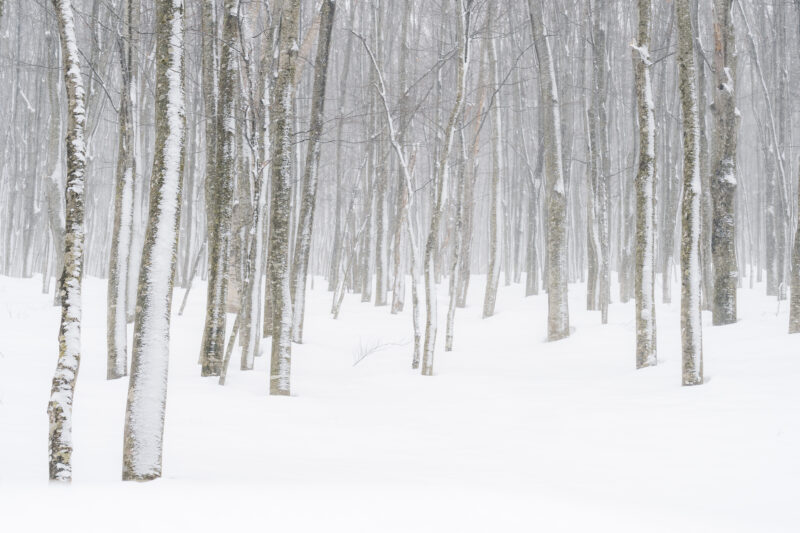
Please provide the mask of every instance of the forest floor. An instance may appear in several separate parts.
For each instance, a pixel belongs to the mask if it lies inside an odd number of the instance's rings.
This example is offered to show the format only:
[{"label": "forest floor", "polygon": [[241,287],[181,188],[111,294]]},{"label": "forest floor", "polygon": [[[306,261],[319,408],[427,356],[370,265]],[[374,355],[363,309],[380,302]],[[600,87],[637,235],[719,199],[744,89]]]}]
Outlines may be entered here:
[{"label": "forest floor", "polygon": [[[501,287],[494,318],[480,319],[484,277],[473,277],[468,308],[457,310],[454,351],[437,350],[434,378],[411,371],[410,294],[402,316],[360,301],[359,295],[347,295],[338,322],[329,317],[331,296],[321,278],[309,293],[304,344],[293,346],[292,397],[267,396],[268,343],[253,372],[241,372],[236,352],[225,388],[214,378],[201,378],[197,363],[204,316],[205,285],[194,287],[184,317],[176,314],[184,290],[175,290],[162,480],[144,484],[119,482],[127,379],[105,381],[105,279],[85,280],[82,360],[74,406],[74,481],[69,489],[47,484],[47,400],[56,357],[59,311],[40,290],[41,281],[0,278],[0,531],[245,531],[257,524],[262,531],[435,532],[797,532],[800,526],[800,335],[787,335],[787,306],[765,296],[762,285],[739,291],[740,322],[727,327],[711,327],[711,315],[704,312],[705,385],[681,388],[678,283],[672,305],[658,304],[658,367],[635,371],[633,303],[611,305],[609,325],[601,326],[599,312],[585,312],[585,288],[570,285],[571,337],[555,343],[546,343],[546,295],[524,298],[522,286]],[[446,313],[446,283],[440,291],[440,312]],[[438,346],[443,346],[445,317],[441,316]]]}]

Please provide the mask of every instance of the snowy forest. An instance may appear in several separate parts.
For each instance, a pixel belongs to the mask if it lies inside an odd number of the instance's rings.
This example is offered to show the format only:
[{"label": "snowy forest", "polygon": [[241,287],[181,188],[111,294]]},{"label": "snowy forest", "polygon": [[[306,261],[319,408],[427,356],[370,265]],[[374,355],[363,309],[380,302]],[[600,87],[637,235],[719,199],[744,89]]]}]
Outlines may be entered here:
[{"label": "snowy forest", "polygon": [[293,531],[442,531],[787,532],[799,530],[800,416],[800,231],[800,105],[800,0],[0,0],[0,531],[51,531],[213,531],[257,526]]}]

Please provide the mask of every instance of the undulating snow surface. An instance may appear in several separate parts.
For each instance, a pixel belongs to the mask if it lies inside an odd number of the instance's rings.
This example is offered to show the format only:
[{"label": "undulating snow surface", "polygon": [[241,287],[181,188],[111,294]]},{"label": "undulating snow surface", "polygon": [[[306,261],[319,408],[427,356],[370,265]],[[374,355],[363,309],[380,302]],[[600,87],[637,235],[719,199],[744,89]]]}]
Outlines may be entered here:
[{"label": "undulating snow surface", "polygon": [[0,278],[0,531],[17,531],[96,531],[531,532],[788,532],[800,529],[800,335],[787,336],[787,308],[764,296],[762,286],[739,291],[740,321],[733,326],[711,327],[709,314],[702,315],[706,384],[681,388],[678,282],[673,305],[657,305],[659,366],[635,371],[633,304],[612,304],[608,326],[601,326],[599,312],[585,312],[585,287],[570,285],[572,335],[566,340],[546,344],[546,295],[523,298],[524,285],[499,288],[496,316],[480,320],[484,277],[472,279],[468,308],[457,311],[454,351],[445,354],[443,334],[437,338],[435,377],[423,377],[412,371],[410,299],[399,317],[347,294],[339,321],[329,319],[330,295],[319,278],[308,294],[304,345],[293,345],[292,397],[268,397],[267,358],[257,357],[254,371],[243,373],[232,363],[225,388],[214,378],[201,378],[197,362],[203,327],[205,288],[197,283],[182,318],[173,313],[163,479],[143,484],[120,482],[126,379],[105,381],[105,280],[89,278],[84,283],[83,357],[74,403],[73,484],[68,487],[47,485],[47,399],[57,355],[58,308],[51,307],[52,297],[40,294],[41,281]]}]

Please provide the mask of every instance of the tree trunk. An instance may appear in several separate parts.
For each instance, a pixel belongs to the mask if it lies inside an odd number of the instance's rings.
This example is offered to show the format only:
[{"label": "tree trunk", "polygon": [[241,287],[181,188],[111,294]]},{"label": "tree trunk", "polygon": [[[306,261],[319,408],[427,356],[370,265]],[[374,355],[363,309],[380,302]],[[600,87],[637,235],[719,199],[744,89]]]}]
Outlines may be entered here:
[{"label": "tree trunk", "polygon": [[150,480],[161,476],[162,462],[162,445],[167,387],[171,304],[176,263],[181,201],[185,128],[183,76],[183,0],[158,0],[156,4],[156,65],[155,102],[156,140],[151,184],[150,207],[143,251],[135,321],[131,371],[125,420],[122,480]]},{"label": "tree trunk", "polygon": [[651,79],[649,50],[651,39],[651,24],[652,0],[638,0],[639,19],[638,36],[634,57],[639,133],[639,159],[638,170],[635,182],[636,196],[636,236],[634,285],[636,313],[636,368],[656,365],[657,360],[656,349],[656,329],[654,296],[655,266],[655,146],[656,142],[655,133],[654,104]]},{"label": "tree trunk", "polygon": [[432,209],[430,228],[425,250],[424,271],[427,316],[422,359],[422,375],[429,376],[433,374],[434,351],[437,329],[437,306],[434,255],[438,247],[438,236],[449,170],[448,165],[449,155],[458,118],[462,112],[466,89],[466,77],[469,60],[469,23],[472,0],[466,0],[466,6],[462,0],[456,0],[457,22],[458,56],[456,90],[455,100],[445,129],[443,142],[436,164],[436,199]]},{"label": "tree trunk", "polygon": [[134,207],[133,186],[135,171],[134,145],[135,139],[133,128],[134,90],[133,56],[136,52],[132,41],[138,21],[138,13],[139,5],[137,0],[125,1],[126,35],[125,39],[120,38],[119,43],[122,72],[122,92],[120,98],[119,127],[119,145],[114,212],[114,225],[109,266],[107,324],[107,379],[116,379],[127,375],[127,331],[126,302],[127,290],[126,286],[132,228],[132,216]]},{"label": "tree trunk", "polygon": [[213,180],[207,187],[208,193],[206,201],[210,202],[208,226],[209,252],[209,266],[206,314],[201,356],[202,365],[201,376],[219,376],[224,356],[226,325],[226,306],[229,278],[229,257],[231,238],[233,184],[235,179],[236,152],[235,88],[238,77],[237,60],[239,40],[238,0],[226,0],[223,18],[223,31],[220,55],[218,110],[216,126],[216,166],[214,174],[206,177]]},{"label": "tree trunk", "polygon": [[538,60],[540,90],[542,104],[540,108],[544,115],[546,147],[545,154],[547,210],[547,268],[548,308],[548,340],[553,341],[567,337],[569,333],[567,250],[567,202],[563,168],[563,158],[561,142],[561,129],[560,106],[554,66],[549,42],[544,30],[541,4],[539,0],[528,0],[530,16]]},{"label": "tree trunk", "polygon": [[681,322],[682,344],[682,385],[697,385],[703,383],[703,375],[700,298],[701,294],[700,240],[701,222],[700,204],[701,200],[701,183],[699,163],[700,147],[695,70],[689,0],[675,0],[675,6],[678,29],[678,51],[679,81],[681,101],[683,142],[683,189],[681,213],[682,218],[681,237]]},{"label": "tree trunk", "polygon": [[59,355],[53,380],[48,408],[49,422],[49,478],[54,481],[71,481],[72,473],[71,457],[72,451],[72,408],[74,391],[80,363],[81,349],[81,292],[84,258],[84,188],[86,159],[84,137],[85,119],[85,96],[81,74],[73,11],[71,0],[53,0],[60,36],[68,113],[66,140],[67,163],[65,201],[65,227],[64,266],[59,285],[62,307],[59,334]]},{"label": "tree trunk", "polygon": [[302,343],[306,285],[314,219],[320,154],[320,139],[322,131],[329,52],[336,4],[331,0],[325,0],[322,5],[322,10],[316,61],[314,72],[314,85],[312,94],[311,119],[306,164],[303,181],[303,194],[292,269],[292,301],[294,305],[293,324],[293,342]]},{"label": "tree trunk", "polygon": [[294,121],[292,104],[293,86],[298,48],[297,37],[299,21],[299,3],[285,0],[278,17],[280,26],[279,45],[279,66],[270,116],[273,125],[271,211],[268,259],[269,288],[272,294],[272,344],[270,374],[270,395],[290,395],[292,307],[290,291],[289,244],[290,198],[292,174],[292,125]]},{"label": "tree trunk", "polygon": [[735,99],[736,69],[735,37],[732,19],[732,0],[715,0],[716,21],[714,29],[714,73],[715,157],[712,181],[713,214],[712,253],[714,278],[713,313],[713,325],[733,324],[737,318],[737,292],[738,270],[736,260],[736,235],[735,218],[737,129],[738,122]]},{"label": "tree trunk", "polygon": [[[492,127],[491,132],[492,160],[492,173],[490,191],[489,222],[489,260],[482,317],[487,318],[493,316],[495,308],[501,265],[502,229],[502,217],[503,213],[501,199],[502,154],[501,150],[503,141],[501,137],[502,131],[500,112],[500,82],[498,70],[497,37],[490,37],[488,41],[488,52],[489,74],[494,90],[494,99],[491,110]],[[496,18],[496,3],[489,3],[489,28],[493,31],[492,25]]]}]

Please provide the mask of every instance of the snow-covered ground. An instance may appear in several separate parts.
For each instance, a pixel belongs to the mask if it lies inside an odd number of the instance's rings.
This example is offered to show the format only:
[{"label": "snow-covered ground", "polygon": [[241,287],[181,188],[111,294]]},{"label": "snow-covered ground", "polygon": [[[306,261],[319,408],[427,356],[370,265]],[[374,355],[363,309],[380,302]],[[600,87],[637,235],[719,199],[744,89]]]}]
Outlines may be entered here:
[{"label": "snow-covered ground", "polygon": [[[145,484],[119,482],[127,380],[105,381],[105,280],[86,279],[82,361],[74,407],[74,481],[69,488],[47,484],[47,399],[57,353],[58,310],[40,290],[41,281],[0,278],[0,531],[154,531],[543,532],[797,532],[800,526],[800,335],[787,336],[787,309],[763,295],[763,287],[739,290],[740,321],[733,326],[711,328],[709,314],[704,313],[705,385],[692,388],[680,387],[679,303],[657,306],[659,366],[635,371],[633,305],[611,305],[609,325],[601,327],[599,313],[584,311],[585,291],[581,285],[570,285],[571,338],[546,344],[546,295],[524,298],[521,286],[500,287],[496,317],[480,320],[483,277],[473,278],[469,308],[457,311],[454,352],[437,351],[434,377],[422,377],[410,369],[410,297],[405,314],[398,317],[348,294],[338,322],[329,318],[330,296],[321,280],[309,291],[304,344],[293,346],[292,397],[267,396],[266,357],[257,358],[255,371],[242,373],[235,354],[225,388],[214,378],[201,378],[197,361],[202,334],[205,286],[195,286],[185,316],[176,316],[183,290],[175,290],[163,479]],[[438,347],[443,346],[444,320],[442,316]]]}]

